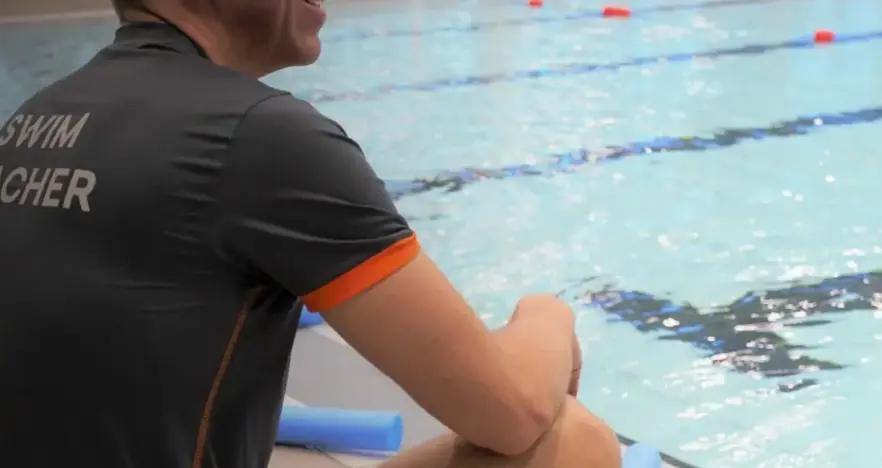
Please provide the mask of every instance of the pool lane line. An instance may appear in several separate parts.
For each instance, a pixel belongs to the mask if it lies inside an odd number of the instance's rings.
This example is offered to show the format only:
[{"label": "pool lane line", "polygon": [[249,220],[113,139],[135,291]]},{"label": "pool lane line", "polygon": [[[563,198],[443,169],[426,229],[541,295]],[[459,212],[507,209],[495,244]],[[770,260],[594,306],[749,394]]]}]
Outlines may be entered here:
[{"label": "pool lane line", "polygon": [[838,35],[833,43],[819,45],[815,43],[813,37],[802,37],[780,42],[753,44],[734,47],[720,48],[697,52],[679,53],[640,57],[607,63],[574,63],[503,73],[457,77],[413,83],[380,85],[363,91],[354,91],[339,93],[330,93],[322,91],[295,93],[298,97],[314,103],[364,100],[381,97],[391,93],[412,91],[433,92],[455,88],[483,86],[501,83],[606,72],[615,72],[623,69],[669,63],[683,63],[698,59],[714,60],[726,57],[760,55],[775,51],[823,48],[882,39],[882,30],[861,33]]},{"label": "pool lane line", "polygon": [[[659,451],[662,461],[668,465],[675,468],[698,468],[697,466],[686,462],[663,452]],[[619,433],[616,433],[617,438],[620,443],[628,447],[629,447],[639,442]]]},{"label": "pool lane line", "polygon": [[[454,32],[467,33],[507,27],[523,26],[586,19],[599,19],[603,18],[600,7],[589,10],[583,10],[558,16],[535,16],[520,18],[513,18],[494,21],[470,23],[463,25],[456,25],[436,27],[423,29],[408,29],[384,31],[380,30],[358,32],[334,35],[322,39],[323,43],[328,44],[379,38],[415,37]],[[709,0],[703,1],[632,9],[632,16],[638,17],[655,13],[661,13],[698,10],[722,7],[774,3],[800,0]]]},{"label": "pool lane line", "polygon": [[587,164],[617,161],[632,156],[672,152],[701,152],[730,147],[749,141],[760,141],[768,139],[801,136],[826,128],[871,123],[882,120],[882,106],[849,111],[802,116],[778,122],[762,127],[721,128],[709,136],[658,137],[648,140],[607,147],[594,151],[584,148],[551,156],[548,161],[535,164],[523,164],[489,168],[462,168],[457,170],[441,172],[431,177],[408,180],[385,180],[387,189],[395,200],[431,191],[457,192],[467,185],[486,180],[500,180],[530,176],[548,176],[572,172]]}]

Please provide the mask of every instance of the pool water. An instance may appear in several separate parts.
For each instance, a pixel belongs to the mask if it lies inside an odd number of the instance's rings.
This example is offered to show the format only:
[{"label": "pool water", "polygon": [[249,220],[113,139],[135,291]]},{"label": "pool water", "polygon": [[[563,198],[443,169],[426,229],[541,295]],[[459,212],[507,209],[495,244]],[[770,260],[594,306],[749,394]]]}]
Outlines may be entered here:
[{"label": "pool water", "polygon": [[[580,398],[619,431],[702,468],[751,467],[876,467],[872,444],[882,389],[882,278],[873,272],[882,266],[882,217],[873,214],[882,159],[873,159],[882,111],[882,54],[882,3],[872,0],[645,0],[632,2],[632,19],[606,20],[597,15],[603,2],[550,0],[540,9],[517,0],[329,1],[324,56],[315,67],[279,72],[265,81],[314,102],[359,141],[430,252],[490,326],[502,325],[520,295],[535,292],[558,292],[576,307],[586,362]],[[25,97],[84,61],[113,34],[110,22],[92,23],[0,28],[0,118],[6,118]],[[834,30],[841,41],[815,47],[810,38],[816,29]]]}]

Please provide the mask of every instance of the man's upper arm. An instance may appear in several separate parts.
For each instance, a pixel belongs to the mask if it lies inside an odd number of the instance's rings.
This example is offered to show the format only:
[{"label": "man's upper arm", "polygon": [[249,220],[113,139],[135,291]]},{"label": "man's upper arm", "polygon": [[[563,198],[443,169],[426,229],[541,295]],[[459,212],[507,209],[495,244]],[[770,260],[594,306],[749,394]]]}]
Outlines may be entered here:
[{"label": "man's upper arm", "polygon": [[221,245],[225,254],[268,276],[302,298],[309,309],[322,312],[346,301],[390,275],[411,261],[419,253],[419,246],[405,219],[398,213],[382,182],[369,165],[357,144],[347,137],[341,128],[308,105],[289,96],[279,96],[260,103],[243,120],[233,141],[224,170],[219,231]]},{"label": "man's upper arm", "polygon": [[309,308],[323,313],[329,324],[360,353],[395,381],[432,415],[471,442],[507,453],[526,447],[538,437],[538,424],[533,421],[531,386],[517,374],[486,328],[430,258],[421,253],[417,241],[359,149],[335,124],[314,112],[290,107],[302,104],[290,97],[265,102],[244,121],[228,163],[220,230],[224,253],[268,276],[302,298]]}]

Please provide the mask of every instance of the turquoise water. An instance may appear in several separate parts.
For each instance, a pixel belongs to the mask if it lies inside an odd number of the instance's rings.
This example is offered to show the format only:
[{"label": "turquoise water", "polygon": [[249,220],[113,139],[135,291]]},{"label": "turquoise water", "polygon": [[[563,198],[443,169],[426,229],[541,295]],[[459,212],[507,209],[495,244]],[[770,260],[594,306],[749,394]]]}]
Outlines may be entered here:
[{"label": "turquoise water", "polygon": [[[702,468],[751,467],[876,467],[872,444],[882,385],[882,316],[876,291],[863,292],[863,304],[813,316],[820,321],[766,319],[737,327],[724,310],[713,325],[702,325],[712,335],[734,336],[759,327],[802,347],[781,352],[837,363],[842,369],[817,370],[805,365],[787,375],[740,370],[726,354],[705,352],[699,340],[658,339],[666,333],[640,330],[650,322],[612,320],[616,316],[590,300],[598,290],[637,291],[692,305],[706,317],[750,291],[777,289],[882,267],[882,216],[874,216],[877,174],[882,173],[873,135],[881,128],[864,114],[841,125],[817,125],[810,131],[798,126],[774,138],[775,124],[823,114],[838,114],[882,106],[881,56],[882,3],[871,0],[789,0],[685,5],[674,0],[633,1],[634,17],[623,22],[591,16],[603,3],[547,0],[544,9],[530,9],[522,1],[375,1],[355,3],[330,0],[325,52],[317,67],[274,74],[266,81],[316,101],[319,108],[342,123],[361,144],[381,175],[390,180],[432,179],[464,182],[459,191],[403,192],[398,201],[429,251],[490,325],[502,324],[518,297],[531,292],[563,292],[576,308],[587,362],[580,398],[624,434]],[[30,93],[85,60],[112,33],[112,24],[88,24],[57,26],[0,28],[1,118]],[[663,137],[716,139],[723,148],[676,152],[670,144],[641,145],[621,156],[563,169],[552,156],[585,148],[600,156],[635,142],[664,142]],[[812,48],[786,43],[807,38],[820,27],[846,36],[871,33],[866,39]],[[540,177],[493,169],[522,164],[557,167]],[[797,315],[820,299],[796,295],[790,300]],[[469,167],[507,175],[477,181]],[[745,346],[755,350],[769,344],[755,339]],[[767,303],[755,315],[775,308]]]}]

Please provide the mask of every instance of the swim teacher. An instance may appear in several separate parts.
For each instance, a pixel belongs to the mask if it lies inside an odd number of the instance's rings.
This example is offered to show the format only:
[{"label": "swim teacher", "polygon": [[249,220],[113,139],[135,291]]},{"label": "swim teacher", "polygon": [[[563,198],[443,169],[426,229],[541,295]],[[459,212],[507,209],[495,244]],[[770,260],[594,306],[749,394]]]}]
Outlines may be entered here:
[{"label": "swim teacher", "polygon": [[575,400],[581,360],[571,309],[551,296],[529,296],[519,303],[508,326],[490,332],[420,246],[357,145],[341,127],[304,102],[257,79],[285,67],[309,65],[318,58],[325,13],[319,0],[118,0],[114,3],[122,21],[114,41],[82,68],[29,98],[0,129],[0,463],[2,467],[189,468],[263,468],[272,451],[301,304],[321,313],[332,328],[453,432],[391,458],[384,468],[499,467],[538,468],[615,468],[621,463],[614,433]]}]

